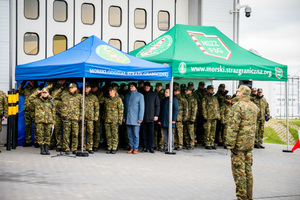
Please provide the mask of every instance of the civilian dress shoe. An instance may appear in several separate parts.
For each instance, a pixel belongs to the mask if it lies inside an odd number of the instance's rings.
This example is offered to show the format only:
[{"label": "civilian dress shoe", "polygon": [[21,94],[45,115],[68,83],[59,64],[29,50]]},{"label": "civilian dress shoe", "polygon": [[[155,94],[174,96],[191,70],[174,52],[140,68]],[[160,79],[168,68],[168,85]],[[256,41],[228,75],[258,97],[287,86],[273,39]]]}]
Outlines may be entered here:
[{"label": "civilian dress shoe", "polygon": [[149,152],[151,153],[155,153],[154,150],[155,149],[150,149]]}]

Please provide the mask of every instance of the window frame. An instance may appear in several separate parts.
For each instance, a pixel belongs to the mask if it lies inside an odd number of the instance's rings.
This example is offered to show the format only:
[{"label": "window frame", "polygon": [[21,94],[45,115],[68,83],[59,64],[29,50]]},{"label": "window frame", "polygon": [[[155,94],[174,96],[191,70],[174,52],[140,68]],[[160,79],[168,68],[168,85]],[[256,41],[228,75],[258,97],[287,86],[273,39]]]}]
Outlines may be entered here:
[{"label": "window frame", "polygon": [[[108,42],[109,45],[121,51],[122,51],[122,41],[119,39],[115,38],[111,38]],[[115,40],[120,42],[120,49],[119,49],[112,45],[110,43],[111,40]]]},{"label": "window frame", "polygon": [[[136,40],[133,45],[134,45],[133,49],[134,47],[134,51],[135,50],[140,48],[146,45],[147,44],[145,41],[140,40]],[[144,42],[142,43],[146,44],[138,48],[135,48],[135,44],[137,42]]]},{"label": "window frame", "polygon": [[68,39],[66,35],[57,34],[53,36],[53,41],[52,39],[53,43],[52,48],[53,46],[52,51],[53,55],[56,55],[62,52],[64,51],[62,51],[60,52],[55,54],[54,49],[54,40],[55,36],[64,36],[66,40],[66,51],[68,48]]}]

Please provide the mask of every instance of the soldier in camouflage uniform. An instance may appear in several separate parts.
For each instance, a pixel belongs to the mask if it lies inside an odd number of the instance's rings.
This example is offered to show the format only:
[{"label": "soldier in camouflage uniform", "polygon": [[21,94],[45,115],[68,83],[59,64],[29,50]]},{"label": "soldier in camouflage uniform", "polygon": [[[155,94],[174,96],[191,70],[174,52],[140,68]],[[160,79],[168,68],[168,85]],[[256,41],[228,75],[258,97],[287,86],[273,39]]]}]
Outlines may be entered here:
[{"label": "soldier in camouflage uniform", "polygon": [[[99,115],[100,113],[100,104],[99,104],[98,115],[98,119],[95,123],[94,121],[94,125],[93,142],[93,151],[98,151],[99,147],[100,140],[101,126],[101,119]],[[91,93],[97,97],[97,102],[99,103],[99,97],[101,92],[99,88],[99,83],[91,83]]]},{"label": "soldier in camouflage uniform", "polygon": [[250,100],[253,102],[257,95],[257,89],[256,88],[252,88],[251,91]]},{"label": "soldier in camouflage uniform", "polygon": [[217,120],[221,119],[220,118],[220,110],[218,101],[217,97],[213,95],[214,93],[214,89],[213,85],[209,85],[208,87],[207,85],[207,94],[204,98],[202,104],[202,112],[204,119],[205,125],[204,123],[205,133],[204,141],[205,145],[205,148],[209,150],[213,149],[217,149],[216,148],[214,144],[216,129]]},{"label": "soldier in camouflage uniform", "polygon": [[269,105],[266,99],[264,97],[263,92],[264,91],[260,88],[257,89],[257,94],[256,98],[253,99],[253,101],[259,109],[259,112],[257,116],[257,128],[255,138],[255,143],[254,147],[257,148],[262,149],[266,148],[261,144],[263,143],[264,127],[265,121],[267,121],[271,118],[270,116]]},{"label": "soldier in camouflage uniform", "polygon": [[70,134],[72,138],[72,144],[71,149],[74,155],[75,153],[76,155],[78,144],[78,133],[79,127],[78,123],[81,123],[82,113],[82,94],[79,93],[78,87],[76,83],[71,83],[69,86],[69,90],[65,90],[62,92],[61,99],[62,101],[61,112],[63,116],[63,132],[64,130],[63,137],[63,147],[68,155],[70,152]]},{"label": "soldier in camouflage uniform", "polygon": [[199,143],[204,143],[204,134],[205,132],[204,127],[204,123],[203,118],[204,120],[202,113],[202,102],[205,94],[205,83],[203,82],[199,82],[198,89],[194,92],[197,97],[198,106],[197,119],[196,136],[198,144]]},{"label": "soldier in camouflage uniform", "polygon": [[4,121],[7,117],[8,119],[8,100],[6,95],[5,92],[4,92],[0,90],[0,112],[1,116],[0,129],[0,133],[2,130],[2,121]]},{"label": "soldier in camouflage uniform", "polygon": [[[164,147],[164,139],[163,132],[161,126],[156,122],[155,121],[154,136],[154,150],[156,150],[158,149],[162,151]],[[162,83],[156,83],[156,87],[155,90],[158,95],[160,102],[164,99],[165,95],[164,97],[165,90],[163,89],[162,88]]]},{"label": "soldier in camouflage uniform", "polygon": [[[225,144],[225,142],[227,133],[229,122],[230,121],[229,114],[231,110],[232,105],[231,101],[231,97],[230,95],[226,95],[225,98],[225,102],[221,109],[220,115],[221,119],[221,123],[223,131],[224,135],[223,133],[223,137],[222,139]],[[223,147],[226,148],[226,146]]]},{"label": "soldier in camouflage uniform", "polygon": [[[34,119],[35,114],[34,107],[30,105],[30,103],[28,100],[29,96],[39,89],[36,81],[31,80],[26,86],[27,87],[24,87],[27,81],[23,81],[20,85],[18,89],[18,93],[21,95],[24,95],[25,100],[24,104],[24,108],[25,128],[25,134],[26,132],[25,145],[24,143],[23,147],[28,147],[32,145],[31,131],[32,125],[33,123],[34,128],[34,132],[36,136],[36,132],[35,117]],[[36,141],[35,143],[35,147],[38,147],[38,143]]]},{"label": "soldier in camouflage uniform", "polygon": [[188,104],[186,99],[181,97],[180,90],[179,86],[178,88],[174,88],[174,96],[178,101],[179,107],[179,111],[176,122],[175,126],[174,137],[174,145],[176,150],[181,150],[183,146],[183,125],[186,123],[188,115]]},{"label": "soldier in camouflage uniform", "polygon": [[181,84],[180,87],[181,93],[181,97],[186,98],[185,96],[186,84]]},{"label": "soldier in camouflage uniform", "polygon": [[[87,135],[83,134],[83,149],[88,151],[90,154],[94,154],[93,148],[93,144],[94,124],[98,121],[99,117],[99,103],[98,99],[95,95],[91,93],[91,84],[86,84],[85,89],[85,104],[84,111],[85,115],[84,120],[84,132]],[[79,127],[79,133],[80,131],[79,138],[80,143],[82,139],[82,122]],[[85,141],[85,138],[87,138],[87,141]]]},{"label": "soldier in camouflage uniform", "polygon": [[229,115],[230,122],[228,125],[227,138],[226,136],[225,144],[227,148],[231,150],[231,164],[233,177],[236,185],[236,196],[238,200],[243,200],[247,199],[252,200],[254,195],[252,194],[253,188],[253,183],[252,166],[253,162],[252,153],[254,143],[256,128],[257,115],[259,110],[255,104],[250,101],[250,88],[242,85],[237,91],[237,103],[234,104],[231,111]]},{"label": "soldier in camouflage uniform", "polygon": [[195,145],[194,124],[195,125],[196,118],[198,107],[196,98],[193,96],[192,91],[193,90],[192,87],[188,87],[185,92],[186,99],[188,103],[188,116],[186,120],[186,122],[184,126],[184,137],[186,145],[188,150],[193,150]]},{"label": "soldier in camouflage uniform", "polygon": [[[37,91],[31,95],[28,99],[29,102],[33,105],[34,105],[35,112],[36,132],[37,133],[36,140],[40,147],[42,156],[43,155],[50,155],[49,149],[50,141],[50,137],[52,126],[54,125],[55,119],[55,109],[50,101],[49,96],[49,92],[47,88],[43,88],[43,90],[39,91]],[[41,93],[42,93],[40,97],[37,96]]]},{"label": "soldier in camouflage uniform", "polygon": [[118,139],[119,141],[118,134],[118,129],[121,124],[122,124],[123,116],[123,103],[120,97],[117,97],[116,94],[117,91],[116,88],[109,88],[109,97],[103,99],[105,116],[105,125],[107,144],[107,152],[105,153],[110,153],[115,154],[117,150],[118,146]]}]

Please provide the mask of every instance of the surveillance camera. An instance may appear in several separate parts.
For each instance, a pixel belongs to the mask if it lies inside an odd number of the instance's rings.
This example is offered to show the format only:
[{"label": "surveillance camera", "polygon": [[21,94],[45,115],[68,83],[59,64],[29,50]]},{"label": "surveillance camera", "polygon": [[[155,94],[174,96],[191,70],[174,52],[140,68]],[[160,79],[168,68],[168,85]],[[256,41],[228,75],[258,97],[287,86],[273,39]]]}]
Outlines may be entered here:
[{"label": "surveillance camera", "polygon": [[246,6],[248,7],[245,8],[245,15],[246,17],[250,17],[251,13],[251,7]]}]

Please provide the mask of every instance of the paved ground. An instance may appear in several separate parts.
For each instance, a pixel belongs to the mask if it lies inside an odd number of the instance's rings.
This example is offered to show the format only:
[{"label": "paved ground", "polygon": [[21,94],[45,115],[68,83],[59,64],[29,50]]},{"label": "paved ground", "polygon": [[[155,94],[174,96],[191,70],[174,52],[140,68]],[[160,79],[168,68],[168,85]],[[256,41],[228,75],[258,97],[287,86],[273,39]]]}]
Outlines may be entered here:
[{"label": "paved ground", "polygon": [[[209,151],[199,147],[192,151],[183,150],[174,155],[168,155],[158,152],[154,154],[146,153],[140,153],[136,155],[129,155],[124,151],[119,151],[116,155],[106,154],[103,150],[89,157],[79,157],[75,158],[63,157],[51,158],[51,156],[43,156],[39,154],[39,149],[19,147],[15,150],[8,152],[4,147],[0,147],[1,152],[0,157],[0,200],[59,199],[69,200],[80,199],[112,199],[137,200],[156,199],[194,199],[215,200],[222,199],[227,200],[235,199],[235,187],[231,173],[229,151],[222,149],[215,151]],[[287,146],[266,144],[266,150],[254,150],[254,164],[253,168],[254,180],[254,199],[278,199],[289,200],[300,199],[300,148],[293,153],[283,153],[282,150]],[[55,155],[56,151],[51,151],[51,155]]]}]

